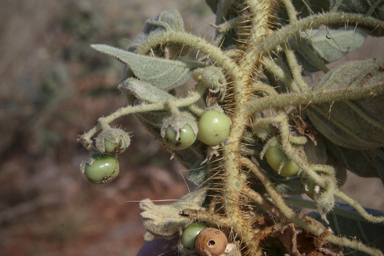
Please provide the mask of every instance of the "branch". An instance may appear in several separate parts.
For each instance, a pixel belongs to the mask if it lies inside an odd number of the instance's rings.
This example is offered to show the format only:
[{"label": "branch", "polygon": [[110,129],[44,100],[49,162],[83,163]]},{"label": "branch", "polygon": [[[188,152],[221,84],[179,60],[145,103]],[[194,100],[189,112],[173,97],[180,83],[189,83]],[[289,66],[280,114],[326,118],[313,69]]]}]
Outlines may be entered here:
[{"label": "branch", "polygon": [[304,30],[322,25],[339,25],[343,24],[362,25],[365,27],[372,28],[373,30],[380,29],[384,29],[384,22],[378,19],[371,17],[367,17],[363,14],[341,13],[340,12],[312,15],[296,22],[292,24],[285,26],[276,32],[266,38],[261,42],[257,46],[257,52],[261,54],[265,54],[274,50],[277,45],[281,45],[289,39]]},{"label": "branch", "polygon": [[369,97],[373,97],[384,93],[384,84],[377,84],[369,87],[337,89],[323,91],[319,91],[315,92],[311,91],[301,93],[297,93],[293,92],[292,93],[280,94],[277,96],[269,96],[257,99],[250,101],[247,107],[247,111],[250,113],[255,113],[260,112],[267,109],[274,108],[280,108],[288,106],[307,106],[310,104],[314,104],[329,103],[337,101],[353,100],[363,98]]}]

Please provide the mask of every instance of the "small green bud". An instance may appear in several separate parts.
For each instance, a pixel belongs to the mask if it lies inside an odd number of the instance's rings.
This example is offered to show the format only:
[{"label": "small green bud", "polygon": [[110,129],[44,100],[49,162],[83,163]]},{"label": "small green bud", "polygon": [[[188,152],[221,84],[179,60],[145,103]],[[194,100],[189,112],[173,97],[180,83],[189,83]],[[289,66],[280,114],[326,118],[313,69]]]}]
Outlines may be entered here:
[{"label": "small green bud", "polygon": [[121,129],[113,128],[101,132],[96,138],[96,146],[101,153],[111,155],[115,154],[119,154],[125,151],[130,144],[130,138],[128,134],[124,131]]},{"label": "small green bud", "polygon": [[226,91],[226,80],[225,76],[222,71],[218,68],[214,66],[208,66],[208,67],[196,69],[193,73],[193,78],[197,81],[203,83],[205,87],[209,89],[210,92],[215,93],[219,93],[220,95],[221,100],[225,97]]}]

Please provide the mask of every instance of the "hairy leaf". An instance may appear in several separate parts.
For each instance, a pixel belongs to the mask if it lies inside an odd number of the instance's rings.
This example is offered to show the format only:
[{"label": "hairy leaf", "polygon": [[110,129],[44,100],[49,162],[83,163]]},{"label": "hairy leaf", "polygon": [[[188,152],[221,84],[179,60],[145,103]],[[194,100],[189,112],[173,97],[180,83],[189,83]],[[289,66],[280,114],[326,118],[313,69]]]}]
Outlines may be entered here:
[{"label": "hairy leaf", "polygon": [[[384,20],[384,0],[331,0],[331,10],[337,10],[335,11],[354,13],[367,15],[376,18],[380,20]],[[370,27],[358,26],[365,30],[369,34],[373,36],[384,36],[384,30],[382,26],[374,28]],[[343,27],[345,24],[339,24],[339,27]]]},{"label": "hairy leaf", "polygon": [[[337,145],[352,149],[363,150],[376,148],[384,146],[384,95],[374,96],[370,98],[350,101],[336,102],[329,104],[311,105],[307,110],[308,116],[312,123],[318,131],[328,139]],[[349,89],[358,88],[362,86],[369,88],[370,85],[384,84],[384,60],[366,60],[364,61],[351,61],[340,66],[330,72],[320,80],[315,89],[317,91],[323,91],[329,89],[342,88]]]},{"label": "hairy leaf", "polygon": [[357,175],[361,177],[379,177],[377,170],[375,166],[373,158],[374,154],[371,150],[359,150],[349,149],[344,147],[338,146],[331,142],[327,140],[327,147],[335,156],[343,166]]},{"label": "hairy leaf", "polygon": [[325,30],[323,29],[314,29],[312,30],[307,30],[301,33],[301,38],[304,38],[313,51],[317,54],[319,58],[323,60],[327,63],[332,62],[345,56],[345,55],[358,49],[362,46],[366,38],[366,34],[360,30],[352,29],[345,30],[345,29],[332,30],[330,29]]},{"label": "hairy leaf", "polygon": [[[327,218],[329,222],[329,225],[322,223],[326,226],[331,227],[335,235],[341,235],[349,237],[353,237],[359,240],[368,245],[384,251],[384,223],[371,223],[366,220],[358,214],[354,208],[346,204],[342,203],[337,203],[333,210],[328,214]],[[357,256],[365,256],[368,254],[358,251],[354,251],[348,248],[344,248],[344,255]],[[374,216],[383,216],[384,212],[372,209],[366,209],[366,211]],[[322,221],[320,215],[316,212],[311,212],[309,216],[318,220],[318,221]]]},{"label": "hairy leaf", "polygon": [[206,0],[207,5],[209,6],[213,13],[216,13],[218,1],[220,0]]},{"label": "hairy leaf", "polygon": [[135,52],[139,46],[151,37],[157,35],[167,32],[174,31],[184,31],[184,23],[179,11],[175,9],[170,9],[172,10],[167,10],[163,11],[151,18],[146,21],[143,30],[139,34],[134,40],[132,44],[127,48],[127,51]]},{"label": "hairy leaf", "polygon": [[384,20],[384,1],[380,0],[345,0],[341,1],[335,0],[331,0],[331,9],[336,8],[338,11],[347,12],[353,13],[368,14],[373,17],[377,18],[381,20]]},{"label": "hairy leaf", "polygon": [[147,82],[162,90],[170,90],[185,83],[191,76],[193,69],[203,66],[193,62],[185,62],[173,60],[169,60],[160,58],[155,58],[143,55],[136,54],[106,45],[92,45],[93,48],[100,52],[107,54],[116,58],[130,67],[136,77],[143,81]]},{"label": "hairy leaf", "polygon": [[140,214],[143,224],[147,230],[147,232],[144,237],[147,242],[156,238],[171,238],[177,235],[179,231],[187,226],[191,221],[187,218],[182,217],[179,213],[185,209],[202,210],[201,206],[205,199],[206,193],[206,189],[200,189],[184,196],[178,201],[172,204],[166,205],[156,205],[149,199],[142,200],[140,203],[140,209],[144,211]]},{"label": "hairy leaf", "polygon": [[197,185],[199,185],[206,181],[208,177],[209,173],[209,168],[207,164],[205,164],[201,165],[202,161],[197,161],[191,168],[188,174],[188,179]]},{"label": "hairy leaf", "polygon": [[133,78],[128,78],[117,87],[122,91],[132,93],[135,97],[135,98],[145,102],[156,103],[161,102],[165,102],[169,99],[173,99],[176,100],[176,98],[172,95],[165,91],[161,90],[154,86],[149,83]]},{"label": "hairy leaf", "polygon": [[380,148],[373,150],[376,155],[374,158],[374,163],[378,172],[379,176],[383,183],[384,185],[384,148]]},{"label": "hairy leaf", "polygon": [[[345,56],[345,55],[358,49],[363,45],[367,34],[359,30],[353,29],[346,30],[342,29],[335,30],[329,29],[326,30],[322,29],[313,29],[305,31],[295,38],[290,40],[290,45],[295,51],[298,60],[305,71],[311,72],[315,72],[320,70],[310,58],[315,58],[322,63],[327,63],[335,61]],[[315,56],[309,56],[305,51],[310,51]]]}]

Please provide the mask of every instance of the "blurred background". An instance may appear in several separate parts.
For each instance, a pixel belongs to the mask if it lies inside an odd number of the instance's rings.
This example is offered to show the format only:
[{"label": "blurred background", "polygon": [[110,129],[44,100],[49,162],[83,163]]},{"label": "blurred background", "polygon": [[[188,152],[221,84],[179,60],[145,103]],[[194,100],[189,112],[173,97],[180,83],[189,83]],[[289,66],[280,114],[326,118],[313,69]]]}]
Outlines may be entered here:
[{"label": "blurred background", "polygon": [[[130,116],[119,119],[117,123],[128,131],[132,131],[132,144],[125,153],[120,156],[120,175],[113,183],[99,186],[93,185],[84,178],[79,169],[80,163],[88,157],[88,153],[76,140],[78,135],[94,127],[99,116],[106,115],[125,105],[127,101],[116,88],[123,76],[123,65],[111,57],[98,53],[90,48],[89,44],[102,43],[125,49],[143,27],[145,20],[163,10],[177,8],[183,16],[186,30],[198,35],[209,30],[209,23],[214,22],[214,16],[203,0],[180,1],[174,0],[82,0],[40,1],[0,0],[0,255],[26,255],[30,256],[57,255],[117,255],[134,256],[143,243],[144,229],[140,222],[138,201],[148,197],[153,200],[177,199],[189,190],[182,176],[187,173],[175,160],[169,161],[170,154],[143,129],[138,124],[135,118]],[[384,210],[383,185],[378,179],[361,179],[351,176],[344,189],[365,206]],[[378,48],[378,40],[372,42]]]}]

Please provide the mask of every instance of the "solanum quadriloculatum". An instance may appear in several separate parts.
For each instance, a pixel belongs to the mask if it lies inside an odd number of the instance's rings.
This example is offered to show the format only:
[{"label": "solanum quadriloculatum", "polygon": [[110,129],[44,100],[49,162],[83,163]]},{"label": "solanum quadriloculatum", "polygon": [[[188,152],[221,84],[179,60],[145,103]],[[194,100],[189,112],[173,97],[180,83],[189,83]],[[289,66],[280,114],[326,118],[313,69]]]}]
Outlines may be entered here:
[{"label": "solanum quadriloculatum", "polygon": [[[99,118],[96,126],[79,139],[90,152],[98,151],[104,154],[120,154],[130,143],[121,136],[93,141],[97,133],[104,134],[111,130],[110,123],[121,116],[135,113],[142,125],[167,146],[175,157],[190,171],[190,179],[198,185],[191,193],[171,205],[156,205],[149,200],[143,200],[141,204],[143,225],[148,229],[144,239],[170,238],[182,235],[179,247],[181,253],[192,254],[194,237],[205,225],[216,228],[225,243],[219,243],[208,235],[208,240],[202,240],[200,255],[220,255],[224,252],[231,255],[341,255],[344,247],[371,255],[382,255],[383,213],[364,208],[357,202],[339,190],[337,178],[345,167],[361,176],[383,178],[384,168],[384,61],[378,58],[344,63],[329,71],[327,64],[362,46],[367,35],[384,36],[384,3],[380,1],[351,0],[331,1],[251,0],[206,1],[216,16],[216,36],[214,40],[208,40],[184,31],[184,23],[178,10],[164,11],[147,20],[143,30],[126,50],[104,45],[92,45],[96,50],[114,57],[126,64],[127,71],[119,89],[127,96],[128,104],[109,116]],[[289,207],[317,209],[319,218],[299,215]],[[188,94],[182,97],[174,93],[175,88],[184,86],[191,77],[195,82]],[[324,71],[324,75],[316,85],[303,77],[316,71]],[[88,170],[85,175],[97,184],[107,174],[99,170],[94,178]],[[365,227],[356,233],[350,233],[346,223],[357,222]],[[354,168],[355,156],[365,159],[370,168]],[[345,201],[349,208],[335,206],[335,196]],[[293,197],[305,193],[309,194],[316,202]],[[117,164],[114,156],[104,156],[96,161],[107,160]],[[201,223],[196,229],[191,222]]]}]

